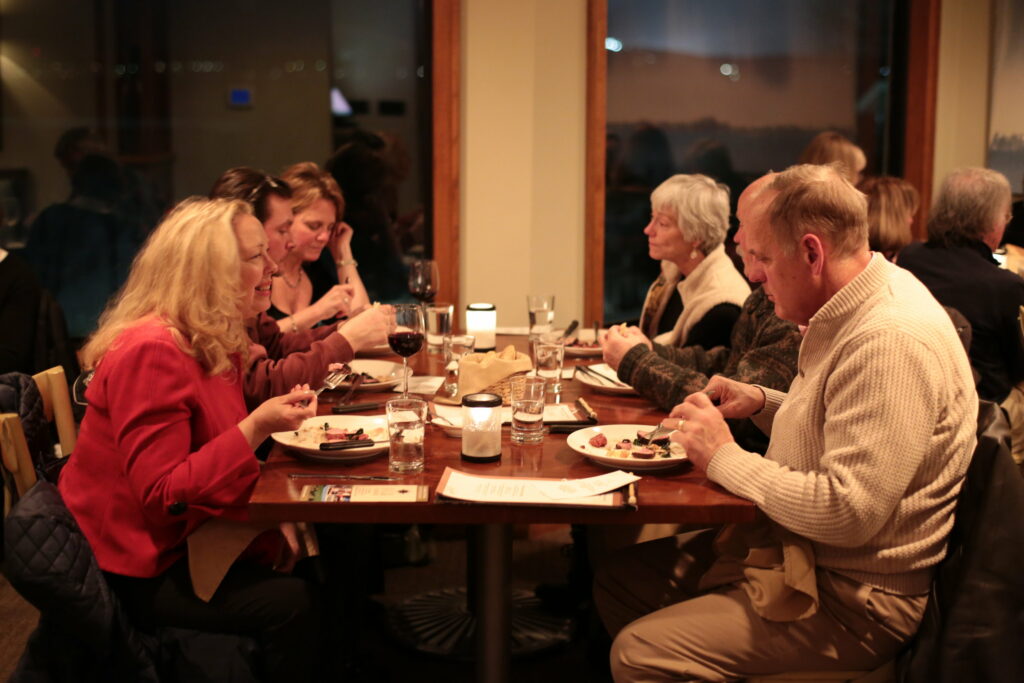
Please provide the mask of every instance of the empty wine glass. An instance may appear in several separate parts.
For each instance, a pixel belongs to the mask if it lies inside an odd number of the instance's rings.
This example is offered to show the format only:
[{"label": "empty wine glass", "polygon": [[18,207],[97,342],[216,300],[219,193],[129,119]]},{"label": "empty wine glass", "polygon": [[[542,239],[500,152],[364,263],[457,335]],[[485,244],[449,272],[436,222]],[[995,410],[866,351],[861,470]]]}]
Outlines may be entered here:
[{"label": "empty wine glass", "polygon": [[425,259],[421,259],[413,262],[410,266],[408,284],[410,293],[423,304],[433,302],[439,287],[439,271],[436,261]]},{"label": "empty wine glass", "polygon": [[417,304],[395,304],[396,329],[388,335],[388,344],[394,352],[403,357],[404,384],[402,398],[409,398],[408,381],[409,377],[408,358],[418,352],[422,346],[424,337],[424,320],[421,307]]}]

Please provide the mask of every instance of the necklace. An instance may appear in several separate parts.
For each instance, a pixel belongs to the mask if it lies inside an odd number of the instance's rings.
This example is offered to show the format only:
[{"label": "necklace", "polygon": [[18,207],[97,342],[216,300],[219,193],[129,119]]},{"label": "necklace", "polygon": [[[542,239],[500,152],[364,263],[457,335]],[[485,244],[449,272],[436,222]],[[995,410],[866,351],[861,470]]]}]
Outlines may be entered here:
[{"label": "necklace", "polygon": [[304,272],[302,269],[300,269],[296,281],[293,283],[288,280],[283,271],[280,274],[281,279],[292,289],[297,288],[301,282]]}]

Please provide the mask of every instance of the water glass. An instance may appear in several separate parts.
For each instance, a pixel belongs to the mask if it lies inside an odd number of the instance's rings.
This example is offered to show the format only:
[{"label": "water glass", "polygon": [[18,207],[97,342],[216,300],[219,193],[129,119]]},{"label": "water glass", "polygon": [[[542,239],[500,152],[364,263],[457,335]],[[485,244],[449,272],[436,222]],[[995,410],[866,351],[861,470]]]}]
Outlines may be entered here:
[{"label": "water glass", "polygon": [[450,396],[454,396],[458,393],[459,361],[465,356],[475,351],[475,337],[471,335],[456,335],[446,334],[443,339],[443,355],[445,363],[445,372],[444,389]]},{"label": "water glass", "polygon": [[527,297],[529,320],[529,333],[531,337],[550,331],[554,320],[555,295],[528,295]]},{"label": "water glass", "polygon": [[411,398],[400,398],[387,401],[386,408],[390,444],[389,461],[389,471],[405,475],[423,472],[425,460],[424,445],[425,426],[427,418],[427,402],[421,399]]},{"label": "water glass", "polygon": [[454,304],[437,303],[425,304],[427,350],[435,352],[441,351],[444,337],[451,333]]},{"label": "water glass", "polygon": [[544,432],[543,427],[543,418],[547,380],[543,377],[531,376],[513,376],[510,381],[511,392],[512,422],[511,439],[512,443],[519,444],[538,443],[542,441]]},{"label": "water glass", "polygon": [[546,379],[548,391],[558,394],[561,390],[561,378],[564,360],[564,341],[560,336],[553,334],[548,334],[539,336],[534,345],[536,375]]}]

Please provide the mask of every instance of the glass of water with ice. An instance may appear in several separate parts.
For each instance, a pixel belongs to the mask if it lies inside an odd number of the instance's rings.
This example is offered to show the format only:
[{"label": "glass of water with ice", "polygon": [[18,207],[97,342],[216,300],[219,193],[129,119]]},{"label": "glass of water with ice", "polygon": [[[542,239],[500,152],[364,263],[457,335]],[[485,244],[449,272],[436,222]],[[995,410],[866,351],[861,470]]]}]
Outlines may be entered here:
[{"label": "glass of water with ice", "polygon": [[427,417],[427,402],[421,399],[409,398],[387,400],[386,409],[390,441],[389,470],[394,473],[405,474],[419,473],[423,471],[425,462],[424,445],[425,426]]}]

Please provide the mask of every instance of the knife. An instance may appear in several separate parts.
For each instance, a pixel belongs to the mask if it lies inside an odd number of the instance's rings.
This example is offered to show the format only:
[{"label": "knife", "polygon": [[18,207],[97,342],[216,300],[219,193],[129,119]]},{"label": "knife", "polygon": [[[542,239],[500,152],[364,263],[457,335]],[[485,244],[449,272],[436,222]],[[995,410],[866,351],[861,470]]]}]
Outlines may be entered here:
[{"label": "knife", "polygon": [[587,375],[592,377],[596,380],[610,386],[614,386],[611,381],[611,380],[595,372],[585,365],[576,365],[575,367],[578,372],[582,372]]},{"label": "knife", "polygon": [[366,377],[360,373],[355,378],[347,390],[336,403],[336,406],[345,404],[349,399],[350,400],[357,388],[362,384]]},{"label": "knife", "polygon": [[289,473],[288,478],[332,478],[356,480],[389,481],[400,481],[400,479],[395,477],[372,475],[353,475],[326,473]]},{"label": "knife", "polygon": [[389,444],[389,440],[376,441],[366,440],[349,440],[347,441],[333,441],[321,443],[318,448],[322,451],[328,451],[343,450],[370,447],[376,445]]},{"label": "knife", "polygon": [[588,370],[592,373],[607,380],[617,386],[624,387],[629,387],[629,385],[622,382],[616,378],[610,377],[599,371],[591,367],[588,367]]},{"label": "knife", "polygon": [[332,413],[337,414],[341,414],[360,411],[377,409],[384,405],[380,402],[374,402],[355,403],[346,405],[335,404],[332,408]]},{"label": "knife", "polygon": [[572,336],[579,324],[578,320],[573,320],[563,333],[562,336],[562,341],[566,341],[572,338]]}]

